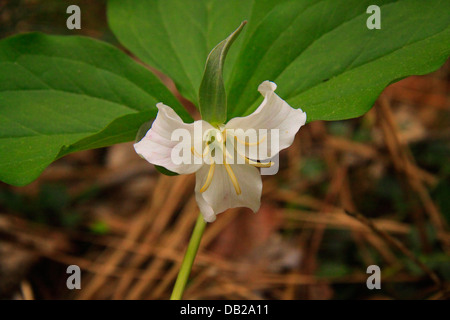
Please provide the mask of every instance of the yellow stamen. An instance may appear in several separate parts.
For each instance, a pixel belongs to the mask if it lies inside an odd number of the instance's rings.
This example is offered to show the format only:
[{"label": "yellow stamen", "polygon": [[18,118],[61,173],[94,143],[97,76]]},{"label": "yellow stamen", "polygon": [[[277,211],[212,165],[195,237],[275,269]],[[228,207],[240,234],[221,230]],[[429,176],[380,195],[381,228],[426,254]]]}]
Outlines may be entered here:
[{"label": "yellow stamen", "polygon": [[194,147],[191,147],[191,150],[192,154],[200,158],[202,158],[208,154],[210,149],[208,144],[207,146],[206,144],[205,151],[204,150],[203,155],[197,152]]},{"label": "yellow stamen", "polygon": [[209,144],[207,144],[205,148],[205,151],[203,153],[203,157],[207,155],[208,153],[209,155],[210,149]]},{"label": "yellow stamen", "polygon": [[193,155],[198,157],[201,158],[202,158],[202,155],[197,152],[194,147],[191,147],[191,151]]},{"label": "yellow stamen", "polygon": [[270,162],[266,163],[258,162],[251,160],[248,158],[244,156],[246,163],[247,163],[255,167],[264,168],[268,168],[274,165],[274,162]]},{"label": "yellow stamen", "polygon": [[[224,152],[225,150],[225,154],[228,159],[232,160],[234,159],[232,155],[230,153],[226,148],[225,146]],[[226,161],[225,157],[224,156],[224,161]]]},{"label": "yellow stamen", "polygon": [[224,165],[227,172],[231,181],[232,182],[235,189],[237,195],[239,195],[241,194],[241,190],[239,184],[235,175],[232,169],[229,164],[224,161]]},{"label": "yellow stamen", "polygon": [[240,140],[237,136],[235,136],[235,140],[238,142],[247,146],[252,146],[256,145],[256,146],[262,143],[267,137],[267,135],[264,136],[264,137],[259,140],[259,141],[255,143],[251,143]]},{"label": "yellow stamen", "polygon": [[255,167],[263,168],[267,168],[273,166],[274,164],[274,162],[269,162],[265,163],[254,161],[250,159],[244,155],[242,154],[236,149],[237,154],[243,158],[244,158],[246,163],[251,165]]},{"label": "yellow stamen", "polygon": [[213,161],[209,169],[206,181],[202,188],[200,189],[200,193],[202,193],[207,190],[211,183],[214,175],[215,168],[215,164]]}]

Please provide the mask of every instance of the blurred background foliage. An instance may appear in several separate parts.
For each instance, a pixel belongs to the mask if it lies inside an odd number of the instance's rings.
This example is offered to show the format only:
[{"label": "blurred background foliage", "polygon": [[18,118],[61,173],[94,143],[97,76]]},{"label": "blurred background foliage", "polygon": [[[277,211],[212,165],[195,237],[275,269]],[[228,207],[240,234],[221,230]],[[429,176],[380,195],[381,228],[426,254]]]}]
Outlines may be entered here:
[{"label": "blurred background foliage", "polygon": [[[450,69],[448,64],[428,76],[410,77],[388,87],[370,112],[361,118],[334,122],[313,122],[301,129],[292,148],[282,153],[280,173],[275,176],[264,177],[263,203],[260,212],[254,216],[248,209],[234,209],[220,215],[217,221],[208,226],[185,297],[191,299],[438,299],[447,298],[450,278],[450,235],[448,231],[450,216],[450,161],[449,101]],[[52,164],[37,181],[21,189],[0,183],[0,298],[12,299],[168,299],[197,213],[193,192],[194,176],[164,177],[135,154],[130,143],[68,155]],[[96,38],[118,45],[106,22],[106,1],[0,0],[0,38],[21,32],[38,31],[54,34],[79,34]],[[66,289],[66,267],[75,263],[83,269],[82,290],[75,292]],[[71,31],[66,28],[66,7],[77,3],[82,9],[82,29]],[[382,290],[368,290],[366,268],[373,264],[380,266],[382,273]],[[348,215],[345,211],[369,218],[375,228]],[[195,109],[187,100],[182,100],[188,110],[195,116]],[[175,90],[169,79],[159,74],[169,87]]]}]

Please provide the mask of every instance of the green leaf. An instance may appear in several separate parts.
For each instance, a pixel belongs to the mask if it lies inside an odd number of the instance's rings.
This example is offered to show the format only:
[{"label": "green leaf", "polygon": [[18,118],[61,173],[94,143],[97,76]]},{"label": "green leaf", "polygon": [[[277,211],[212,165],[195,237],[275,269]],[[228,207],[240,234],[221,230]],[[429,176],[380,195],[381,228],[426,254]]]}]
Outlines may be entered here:
[{"label": "green leaf", "polygon": [[155,165],[156,170],[161,173],[168,176],[175,176],[179,174],[174,172],[173,172],[161,166]]},{"label": "green leaf", "polygon": [[[145,63],[154,67],[172,78],[181,94],[198,105],[198,92],[202,78],[206,59],[210,51],[220,42],[235,30],[237,26],[249,16],[253,8],[253,0],[229,0],[223,1],[199,0],[191,1],[169,0],[149,0],[145,1],[133,0],[109,0],[108,5],[108,21],[111,29],[120,42]],[[227,57],[227,64],[233,64],[243,39],[237,39]]]},{"label": "green leaf", "polygon": [[[246,29],[230,50],[224,72],[225,87],[228,94],[228,118],[247,114],[255,110],[261,100],[256,88],[264,80],[274,80],[278,86],[277,93],[295,107],[301,107],[307,114],[309,120],[341,120],[365,114],[386,85],[410,75],[430,73],[444,63],[450,54],[450,2],[446,0],[348,0],[344,1],[328,0],[198,0],[187,3],[183,0],[110,0],[108,7],[109,24],[119,40],[139,58],[170,76],[182,94],[198,105],[197,93],[201,83],[204,63],[210,50],[230,33],[243,20],[249,21]],[[70,152],[132,140],[140,125],[156,115],[155,103],[161,101],[174,108],[187,122],[191,119],[178,102],[157,78],[117,49],[97,41],[78,37],[51,37],[38,34],[28,34],[0,40],[0,180],[17,185],[29,183],[52,161]],[[367,7],[374,4],[381,7],[381,30],[367,30]]]},{"label": "green leaf", "polygon": [[[184,0],[154,0],[144,1],[122,0],[110,0],[108,8],[109,25],[120,41],[143,61],[157,68],[172,78],[183,95],[197,103],[196,90],[200,86],[203,62],[212,46],[226,37],[240,21],[247,20],[248,26],[231,50],[227,60],[224,77],[228,98],[228,118],[245,115],[254,111],[262,99],[257,91],[258,85],[265,80],[275,81],[278,86],[277,93],[295,107],[301,107],[307,114],[308,121],[319,120],[340,120],[360,116],[369,110],[378,96],[386,86],[407,76],[425,74],[435,70],[446,61],[450,53],[450,2],[446,0],[344,0],[259,0],[203,0],[191,1],[188,6]],[[365,24],[370,15],[365,12],[370,5],[378,5],[381,10],[381,30],[369,30]]]},{"label": "green leaf", "polygon": [[[264,80],[270,79],[276,82],[279,89],[277,93],[293,106],[300,107],[307,113],[308,121],[317,120],[340,120],[360,116],[369,110],[378,96],[387,85],[412,74],[423,74],[433,71],[445,62],[450,52],[449,38],[450,2],[445,0],[417,1],[348,1],[298,1],[286,3],[277,7],[266,16],[244,47],[234,68],[229,101],[235,108],[229,115],[236,116],[252,112],[258,105],[254,101],[260,97],[254,88]],[[366,8],[372,4],[379,4],[381,11],[381,30],[369,30],[366,26],[366,20],[370,15],[366,13]]]},{"label": "green leaf", "polygon": [[37,33],[31,33],[0,40],[0,155],[0,180],[13,185],[24,185],[32,181],[54,160],[70,152],[106,146],[117,143],[133,140],[140,125],[155,116],[157,111],[155,104],[161,101],[172,106],[185,121],[190,121],[190,117],[176,99],[154,75],[119,50],[107,44],[84,37],[71,37],[49,36]]},{"label": "green leaf", "polygon": [[203,76],[199,91],[199,106],[202,118],[204,120],[213,124],[222,124],[226,122],[227,118],[227,100],[223,77],[223,70],[226,57],[229,49],[242,30],[247,21],[244,21],[234,32],[216,46],[209,54],[207,59]]}]

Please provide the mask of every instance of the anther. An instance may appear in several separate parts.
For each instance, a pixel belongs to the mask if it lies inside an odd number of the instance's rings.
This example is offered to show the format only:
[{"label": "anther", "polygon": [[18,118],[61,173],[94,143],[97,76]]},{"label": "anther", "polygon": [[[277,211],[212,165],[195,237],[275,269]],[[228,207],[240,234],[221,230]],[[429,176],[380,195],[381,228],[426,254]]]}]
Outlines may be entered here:
[{"label": "anther", "polygon": [[236,141],[247,146],[253,146],[257,145],[256,146],[260,144],[267,139],[267,135],[264,135],[259,141],[255,143],[251,143],[240,140],[237,136],[234,137]]},{"label": "anther", "polygon": [[205,182],[205,183],[200,190],[200,193],[202,193],[206,191],[209,187],[212,181],[214,175],[215,169],[215,164],[213,161],[212,164],[211,163],[208,173],[207,178]]},{"label": "anther", "polygon": [[224,165],[228,175],[235,189],[237,195],[239,195],[241,194],[241,190],[239,184],[235,175],[230,165],[224,161]]},{"label": "anther", "polygon": [[248,159],[250,158],[244,157],[247,163],[255,167],[264,168],[268,168],[274,165],[274,162],[271,161],[266,163],[259,162]]}]

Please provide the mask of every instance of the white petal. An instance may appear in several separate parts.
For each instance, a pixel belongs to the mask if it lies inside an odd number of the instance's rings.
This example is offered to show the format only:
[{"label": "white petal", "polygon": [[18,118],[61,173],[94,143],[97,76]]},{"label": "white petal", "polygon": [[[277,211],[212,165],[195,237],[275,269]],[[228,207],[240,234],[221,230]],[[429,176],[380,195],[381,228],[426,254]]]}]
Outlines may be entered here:
[{"label": "white petal", "polygon": [[[261,143],[260,147],[264,146],[267,150],[268,156],[264,156],[265,151],[263,154],[250,150],[246,154],[249,158],[257,160],[264,160],[276,155],[280,151],[290,146],[293,142],[295,135],[298,131],[306,122],[306,113],[299,109],[295,109],[290,106],[274,92],[277,87],[275,83],[268,81],[264,81],[258,88],[259,92],[264,96],[264,100],[260,106],[251,114],[245,117],[239,117],[231,119],[226,125],[226,129],[241,129],[245,131],[249,129],[256,129],[257,137],[256,141]],[[278,129],[279,137],[279,141],[274,141],[275,145],[273,147],[270,131],[273,129]],[[259,129],[267,129],[269,133],[265,139],[260,133]],[[241,141],[245,141],[245,136],[237,135]]]},{"label": "white petal", "polygon": [[209,170],[209,166],[205,165],[196,172],[196,187],[195,185],[196,198],[199,208],[207,222],[211,222],[216,219],[216,215],[230,208],[241,207],[247,207],[251,209],[255,212],[259,211],[262,188],[262,182],[260,173],[255,167],[245,164],[234,164],[230,165],[237,179],[241,193],[238,195],[224,165],[215,165],[214,175],[210,186],[201,194],[200,189],[204,186]]},{"label": "white petal", "polygon": [[[161,103],[157,104],[159,111],[150,129],[146,134],[142,140],[134,144],[135,151],[150,163],[164,167],[169,170],[181,174],[187,174],[195,172],[200,168],[202,164],[195,164],[190,154],[191,160],[189,163],[174,163],[172,156],[172,151],[176,146],[180,147],[180,141],[172,140],[172,133],[177,129],[185,129],[190,135],[190,141],[182,141],[187,143],[191,146],[194,146],[194,125],[201,123],[203,130],[205,130],[212,127],[206,122],[201,120],[188,124],[184,123],[172,108]],[[198,138],[202,140],[201,133]]]}]

